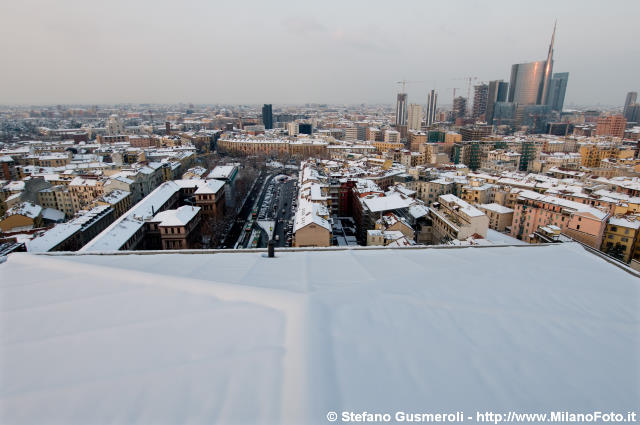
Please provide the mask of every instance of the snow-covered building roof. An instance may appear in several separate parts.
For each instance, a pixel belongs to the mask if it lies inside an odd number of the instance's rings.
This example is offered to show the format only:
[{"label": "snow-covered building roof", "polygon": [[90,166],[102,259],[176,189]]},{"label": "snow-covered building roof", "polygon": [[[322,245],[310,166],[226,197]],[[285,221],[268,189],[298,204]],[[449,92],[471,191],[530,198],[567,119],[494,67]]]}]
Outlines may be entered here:
[{"label": "snow-covered building roof", "polygon": [[413,204],[416,201],[399,193],[393,193],[388,196],[384,196],[380,197],[376,196],[362,198],[362,201],[371,212],[375,212],[390,211],[398,209],[406,208]]},{"label": "snow-covered building roof", "polygon": [[481,204],[477,205],[479,209],[484,209],[488,210],[502,214],[508,213],[512,213],[515,211],[512,209],[496,203],[490,203],[488,204]]},{"label": "snow-covered building roof", "polygon": [[66,223],[62,223],[56,225],[50,229],[40,234],[37,234],[33,239],[25,241],[25,245],[28,252],[48,252],[81,230],[81,224]]},{"label": "snow-covered building roof", "polygon": [[519,198],[539,201],[556,205],[570,209],[580,213],[585,213],[590,214],[596,218],[602,220],[608,216],[608,212],[580,203],[562,198],[542,194],[528,190],[519,191]]},{"label": "snow-covered building roof", "polygon": [[153,219],[154,222],[158,222],[159,226],[185,226],[197,215],[200,210],[200,207],[188,206],[182,206],[176,209],[162,211],[156,215]]},{"label": "snow-covered building roof", "polygon": [[5,216],[20,215],[33,219],[41,215],[43,208],[39,205],[34,204],[30,202],[26,201],[16,205],[6,211]]},{"label": "snow-covered building roof", "polygon": [[[427,249],[423,248],[279,251],[270,259],[261,252],[124,255],[53,255],[13,254],[0,266],[2,310],[0,422],[85,424],[112,423],[174,424],[178,423],[327,424],[327,411],[432,412],[544,412],[548,411],[591,412],[595,410],[625,412],[637,410],[640,393],[637,371],[640,354],[639,279],[575,244],[541,246]],[[523,273],[532,267],[543,273]]]},{"label": "snow-covered building roof", "polygon": [[208,174],[207,178],[212,179],[223,179],[221,180],[231,179],[237,168],[235,165],[218,165]]},{"label": "snow-covered building roof", "polygon": [[153,217],[169,199],[179,191],[180,187],[175,181],[169,181],[162,184],[139,202],[128,211],[117,219],[109,226],[83,247],[80,251],[111,251],[118,250],[143,226],[145,222]]},{"label": "snow-covered building roof", "polygon": [[[196,189],[195,194],[215,194],[219,192],[224,186],[225,182],[220,180],[212,179],[213,180],[199,181],[197,191]],[[197,180],[188,180],[188,182],[193,182]]]},{"label": "snow-covered building roof", "polygon": [[304,198],[299,198],[294,220],[293,232],[296,232],[300,229],[312,223],[314,223],[330,231],[332,230],[331,223],[324,217],[328,217],[329,213],[328,208],[324,205],[320,203],[312,202]]},{"label": "snow-covered building roof", "polygon": [[470,217],[476,217],[480,216],[485,215],[484,213],[467,202],[463,200],[452,194],[445,194],[439,196],[439,200],[457,205],[460,211]]}]

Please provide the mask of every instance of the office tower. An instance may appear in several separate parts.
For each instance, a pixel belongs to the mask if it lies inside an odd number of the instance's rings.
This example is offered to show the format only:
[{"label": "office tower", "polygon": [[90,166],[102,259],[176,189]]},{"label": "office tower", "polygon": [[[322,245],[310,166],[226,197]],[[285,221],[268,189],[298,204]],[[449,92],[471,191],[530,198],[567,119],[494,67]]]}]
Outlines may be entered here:
[{"label": "office tower", "polygon": [[551,110],[561,112],[563,108],[564,101],[569,75],[568,71],[563,73],[555,73],[552,77],[550,83],[549,95],[547,101],[547,105],[550,106]]},{"label": "office tower", "polygon": [[407,125],[409,130],[421,130],[422,119],[424,111],[422,106],[418,104],[410,104],[408,110],[408,121]]},{"label": "office tower", "polygon": [[304,134],[311,135],[312,133],[312,124],[308,123],[299,123],[298,128],[298,133],[300,134]]},{"label": "office tower", "polygon": [[637,92],[628,92],[626,98],[623,110],[623,116],[630,122],[637,122],[638,118],[633,115],[637,115],[635,106],[637,106]]},{"label": "office tower", "polygon": [[490,81],[488,86],[487,105],[485,115],[485,121],[491,125],[494,115],[494,106],[496,102],[506,102],[508,93],[508,83],[501,80],[493,80],[495,81]]},{"label": "office tower", "polygon": [[265,129],[273,129],[272,105],[270,104],[264,104],[262,108],[262,118]]},{"label": "office tower", "polygon": [[407,115],[407,93],[398,93],[397,97],[396,114],[396,118],[395,125],[406,125]]},{"label": "office tower", "polygon": [[427,127],[431,126],[436,121],[437,95],[436,90],[431,90],[428,95],[427,102],[426,119],[426,123]]},{"label": "office tower", "polygon": [[628,108],[625,117],[627,121],[628,122],[639,123],[640,121],[640,104],[636,103],[632,103]]},{"label": "office tower", "polygon": [[524,105],[546,105],[547,101],[553,64],[553,50],[555,35],[555,25],[549,48],[547,60],[516,64],[512,66],[509,89],[508,101]]},{"label": "office tower", "polygon": [[516,104],[512,102],[496,102],[493,107],[493,124],[498,126],[503,125],[513,125],[515,122],[516,108]]},{"label": "office tower", "polygon": [[484,115],[486,111],[487,104],[488,98],[488,92],[489,86],[486,84],[482,84],[474,86],[474,100],[472,114],[472,118],[476,119]]},{"label": "office tower", "polygon": [[626,115],[629,107],[637,102],[637,92],[628,92],[626,98],[624,105],[623,114],[624,115]]},{"label": "office tower", "polygon": [[454,121],[459,118],[464,118],[466,114],[467,104],[467,99],[461,96],[454,98],[453,105],[453,121]]}]

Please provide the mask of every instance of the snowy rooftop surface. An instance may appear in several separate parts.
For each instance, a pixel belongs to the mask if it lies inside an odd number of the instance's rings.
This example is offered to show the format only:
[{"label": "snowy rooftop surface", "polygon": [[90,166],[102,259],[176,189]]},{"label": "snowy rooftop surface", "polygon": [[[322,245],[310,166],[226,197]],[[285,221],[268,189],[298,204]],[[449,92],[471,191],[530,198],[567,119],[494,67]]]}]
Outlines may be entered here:
[{"label": "snowy rooftop surface", "polygon": [[[103,424],[108,423],[173,424],[180,423],[325,424],[327,411],[507,411],[534,412],[558,410],[580,412],[637,410],[640,393],[640,280],[573,243],[541,246],[428,249],[376,249],[276,252],[276,258],[266,258],[263,252],[188,254],[49,256],[13,253],[0,268],[2,388],[0,395],[0,423],[26,423]],[[544,273],[527,273],[543,265]]]},{"label": "snowy rooftop surface", "polygon": [[5,215],[7,216],[16,215],[20,215],[34,219],[40,215],[43,209],[40,205],[37,205],[27,201],[16,205],[6,211]]},{"label": "snowy rooftop surface", "polygon": [[527,245],[527,243],[504,233],[499,232],[495,230],[489,228],[487,230],[487,234],[485,239],[490,242],[497,245]]},{"label": "snowy rooftop surface", "polygon": [[117,189],[103,195],[101,198],[101,200],[108,203],[112,205],[116,204],[125,198],[130,195],[130,192]]},{"label": "snowy rooftop surface", "polygon": [[459,208],[459,210],[465,214],[470,217],[476,217],[485,215],[485,213],[463,200],[452,194],[445,194],[439,196],[439,200],[443,201],[443,202],[456,204]]},{"label": "snowy rooftop surface", "polygon": [[608,220],[610,225],[618,226],[627,228],[638,229],[640,228],[640,220],[636,216],[632,221],[628,218],[624,217],[612,217]]},{"label": "snowy rooftop surface", "polygon": [[477,206],[481,209],[484,209],[492,211],[499,213],[511,213],[515,211],[512,209],[496,203],[490,203],[488,204],[480,204]]},{"label": "snowy rooftop surface", "polygon": [[298,204],[295,215],[294,222],[293,231],[296,232],[300,229],[312,223],[322,227],[330,231],[332,230],[331,224],[325,217],[329,216],[329,211],[325,205],[316,202],[312,202],[302,197],[298,199]]},{"label": "snowy rooftop surface", "polygon": [[155,215],[153,219],[154,222],[159,222],[159,226],[185,226],[197,215],[200,210],[200,207],[186,206],[182,206],[176,209],[163,211]]},{"label": "snowy rooftop surface", "polygon": [[207,178],[214,179],[226,179],[230,178],[237,166],[231,165],[223,165],[225,166],[218,165],[208,174]]},{"label": "snowy rooftop surface", "polygon": [[180,185],[173,181],[168,181],[159,186],[147,196],[140,201],[128,211],[117,219],[110,225],[82,248],[81,251],[102,251],[119,250],[144,224],[145,220],[151,219],[158,210],[180,189]]},{"label": "snowy rooftop surface", "polygon": [[80,230],[82,226],[80,224],[66,223],[62,223],[56,225],[50,229],[36,236],[32,239],[25,242],[26,248],[28,252],[47,252],[66,240]]},{"label": "snowy rooftop surface", "polygon": [[185,180],[188,182],[193,182],[198,181],[198,187],[194,194],[214,194],[219,193],[220,189],[224,187],[225,183],[224,181],[214,179],[205,181],[199,180],[201,181],[195,180]]},{"label": "snowy rooftop surface", "polygon": [[44,208],[42,211],[42,217],[45,219],[53,221],[60,221],[64,220],[65,216],[65,213],[56,209],[50,208]]},{"label": "snowy rooftop surface", "polygon": [[378,197],[368,197],[363,199],[363,202],[371,212],[391,211],[392,210],[406,208],[415,203],[414,199],[406,197],[398,193],[394,193],[388,196]]}]

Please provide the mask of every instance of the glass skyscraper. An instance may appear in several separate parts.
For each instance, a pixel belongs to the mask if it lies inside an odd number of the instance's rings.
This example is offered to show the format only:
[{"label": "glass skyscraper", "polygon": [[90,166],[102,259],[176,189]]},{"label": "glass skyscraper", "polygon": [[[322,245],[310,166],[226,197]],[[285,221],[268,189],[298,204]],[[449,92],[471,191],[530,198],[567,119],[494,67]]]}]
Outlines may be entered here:
[{"label": "glass skyscraper", "polygon": [[262,110],[262,115],[263,123],[265,127],[265,129],[273,129],[272,105],[270,104],[264,104]]},{"label": "glass skyscraper", "polygon": [[567,84],[568,83],[569,73],[565,72],[566,73],[557,73],[553,74],[552,78],[550,83],[549,94],[547,101],[547,105],[550,106],[551,110],[561,112],[563,108]]}]

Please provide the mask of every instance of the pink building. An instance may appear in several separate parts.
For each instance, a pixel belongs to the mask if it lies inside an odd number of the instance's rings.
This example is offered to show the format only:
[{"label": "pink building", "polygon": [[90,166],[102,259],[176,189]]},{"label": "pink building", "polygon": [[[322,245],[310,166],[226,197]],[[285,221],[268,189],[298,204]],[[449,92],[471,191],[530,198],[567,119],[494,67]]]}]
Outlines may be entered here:
[{"label": "pink building", "polygon": [[519,195],[515,206],[511,233],[514,237],[531,243],[533,233],[541,226],[554,225],[560,228],[562,233],[570,237],[594,248],[599,249],[609,213],[593,207],[580,203],[531,191],[523,190]]}]

